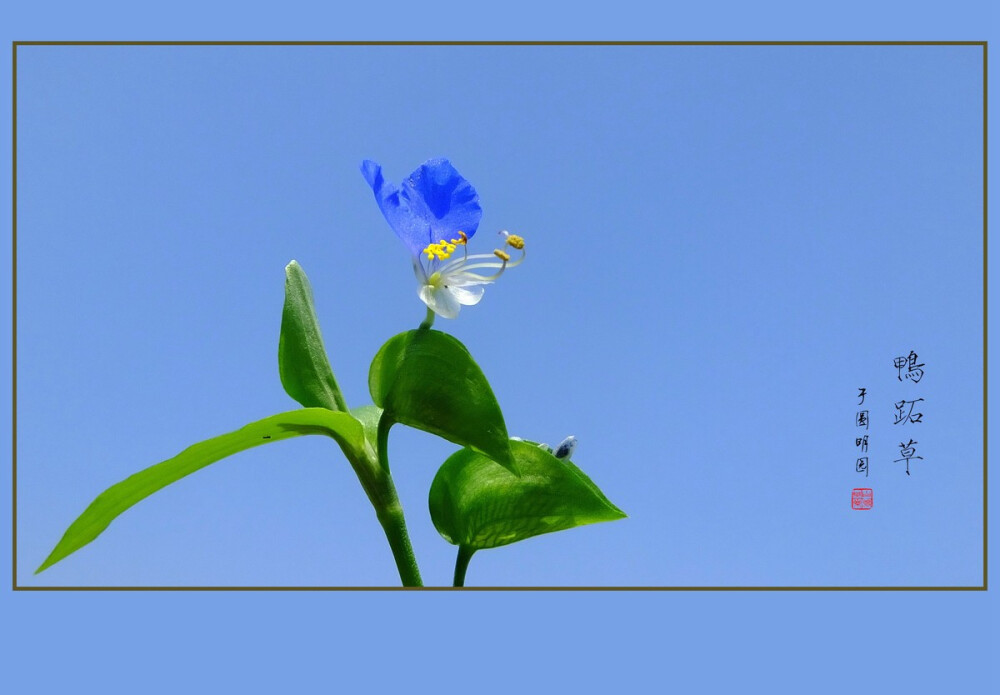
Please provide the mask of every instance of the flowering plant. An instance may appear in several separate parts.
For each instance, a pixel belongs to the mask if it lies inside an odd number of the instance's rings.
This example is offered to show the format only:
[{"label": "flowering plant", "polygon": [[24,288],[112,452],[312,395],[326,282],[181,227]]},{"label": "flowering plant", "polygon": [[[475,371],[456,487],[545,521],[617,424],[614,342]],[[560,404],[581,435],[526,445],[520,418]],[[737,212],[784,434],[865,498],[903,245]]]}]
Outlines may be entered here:
[{"label": "flowering plant", "polygon": [[[362,165],[362,172],[374,192],[377,203],[389,225],[411,253],[411,260],[418,283],[418,296],[434,314],[447,318],[456,318],[462,305],[476,305],[482,297],[486,286],[499,278],[506,268],[516,266],[524,260],[524,240],[520,237],[501,230],[505,246],[520,251],[520,257],[513,261],[505,249],[496,249],[490,254],[468,255],[465,248],[476,232],[482,214],[477,192],[452,166],[446,158],[427,161],[398,187],[385,183],[380,165],[370,160],[365,160]],[[482,270],[497,270],[488,276],[476,271]],[[461,258],[452,258],[461,249]]]},{"label": "flowering plant", "polygon": [[386,221],[409,251],[420,299],[426,306],[426,316],[418,328],[393,336],[379,349],[369,368],[370,405],[349,409],[331,368],[316,317],[311,288],[302,267],[294,260],[285,267],[285,299],[279,337],[279,375],[286,393],[304,407],[264,418],[227,434],[203,441],[106,489],[71,525],[35,573],[49,568],[97,538],[117,516],[160,489],[224,457],[263,444],[309,434],[323,434],[336,441],[377,513],[404,586],[421,586],[421,577],[389,466],[388,443],[390,428],[397,422],[432,433],[461,446],[439,469],[429,491],[430,518],[443,538],[458,547],[454,585],[463,587],[468,564],[475,551],[501,546],[541,534],[625,516],[571,460],[577,440],[569,436],[556,448],[508,435],[503,415],[485,375],[461,342],[446,333],[430,329],[436,316],[456,319],[461,307],[478,304],[486,287],[526,258],[524,238],[501,230],[501,245],[490,253],[469,255],[466,248],[477,232],[482,213],[477,192],[446,159],[432,159],[420,166],[399,187],[385,182],[380,165],[366,159],[360,168]]}]

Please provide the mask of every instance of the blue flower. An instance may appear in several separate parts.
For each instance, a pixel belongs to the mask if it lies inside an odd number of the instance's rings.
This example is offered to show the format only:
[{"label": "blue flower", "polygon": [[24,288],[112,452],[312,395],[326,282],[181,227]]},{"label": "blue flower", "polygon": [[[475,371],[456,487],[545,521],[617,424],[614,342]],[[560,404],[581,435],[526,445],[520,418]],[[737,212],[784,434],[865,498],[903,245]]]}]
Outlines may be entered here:
[{"label": "blue flower", "polygon": [[[410,252],[414,270],[418,283],[418,296],[435,314],[448,318],[456,318],[462,305],[473,305],[479,302],[487,285],[495,281],[506,269],[522,262],[524,257],[524,240],[503,230],[504,244],[522,253],[513,263],[507,250],[497,249],[491,254],[467,255],[466,244],[476,233],[482,213],[477,193],[470,183],[460,175],[447,159],[432,159],[424,163],[397,187],[385,182],[380,165],[370,160],[363,161],[361,169],[387,222]],[[487,269],[497,271],[490,275],[481,275],[472,271]],[[461,257],[452,259],[460,247]]]}]

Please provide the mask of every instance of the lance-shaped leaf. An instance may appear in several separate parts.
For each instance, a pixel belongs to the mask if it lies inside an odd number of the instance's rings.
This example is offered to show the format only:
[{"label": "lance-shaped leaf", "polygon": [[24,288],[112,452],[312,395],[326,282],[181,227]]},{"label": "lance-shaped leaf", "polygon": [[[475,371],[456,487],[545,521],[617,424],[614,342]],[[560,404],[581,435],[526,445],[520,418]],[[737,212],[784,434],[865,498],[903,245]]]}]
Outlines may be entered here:
[{"label": "lance-shaped leaf", "polygon": [[399,334],[383,345],[373,360],[369,374],[369,387],[373,400],[390,420],[430,432],[462,446],[473,447],[508,469],[516,470],[511,454],[503,415],[487,380],[463,344],[449,334],[427,329],[418,329]]},{"label": "lance-shaped leaf", "polygon": [[36,574],[49,567],[97,538],[115,518],[137,503],[166,486],[214,462],[233,454],[264,444],[304,435],[317,434],[330,436],[338,442],[347,456],[353,460],[360,460],[364,455],[364,437],[362,423],[347,413],[333,412],[324,408],[308,408],[278,414],[251,423],[238,430],[193,445],[174,457],[145,469],[112,486],[99,495],[69,527],[55,548],[37,570]]},{"label": "lance-shaped leaf", "polygon": [[346,405],[329,363],[315,311],[311,287],[305,272],[294,259],[286,267],[285,298],[283,310],[278,355],[280,380],[287,393],[305,407],[322,407],[337,411],[347,411]]},{"label": "lance-shaped leaf", "polygon": [[448,542],[472,550],[494,548],[538,535],[592,523],[621,519],[627,516],[608,500],[595,484],[578,468],[567,460],[561,460],[532,442],[512,440],[510,446],[521,476],[517,477],[492,463],[481,454],[467,448],[457,452],[447,459],[434,478],[429,495],[430,514],[436,529]]}]

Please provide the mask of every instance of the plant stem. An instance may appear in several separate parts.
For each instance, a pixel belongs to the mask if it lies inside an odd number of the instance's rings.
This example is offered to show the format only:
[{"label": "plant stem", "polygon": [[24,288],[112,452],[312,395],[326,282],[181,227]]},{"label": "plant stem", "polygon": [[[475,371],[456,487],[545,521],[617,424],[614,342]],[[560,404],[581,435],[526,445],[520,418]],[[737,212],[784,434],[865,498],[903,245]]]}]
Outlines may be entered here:
[{"label": "plant stem", "polygon": [[422,581],[408,534],[402,508],[397,499],[395,505],[377,510],[377,516],[389,543],[402,583],[404,587],[422,587]]},{"label": "plant stem", "polygon": [[426,313],[424,321],[420,324],[419,329],[429,329],[433,324],[436,314],[428,306]]},{"label": "plant stem", "polygon": [[455,587],[464,587],[465,576],[470,560],[476,549],[461,544],[459,548],[456,562],[453,585]]},{"label": "plant stem", "polygon": [[403,586],[411,587],[422,586],[421,576],[407,531],[404,514],[390,473],[387,453],[388,433],[393,421],[383,415],[378,422],[377,443],[379,468],[377,480],[373,486],[378,488],[369,492],[369,497],[376,509],[377,517],[387,537]]}]

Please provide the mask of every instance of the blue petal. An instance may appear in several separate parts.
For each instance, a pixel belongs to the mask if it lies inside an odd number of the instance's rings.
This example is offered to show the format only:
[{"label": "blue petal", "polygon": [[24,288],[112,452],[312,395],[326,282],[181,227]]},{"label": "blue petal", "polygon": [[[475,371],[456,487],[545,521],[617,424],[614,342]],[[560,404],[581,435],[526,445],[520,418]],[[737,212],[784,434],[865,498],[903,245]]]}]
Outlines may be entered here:
[{"label": "blue petal", "polygon": [[432,159],[423,164],[402,182],[401,188],[385,183],[380,164],[366,159],[361,166],[361,171],[374,192],[377,203],[390,226],[415,257],[429,244],[456,237],[459,230],[470,238],[475,234],[482,214],[477,193],[470,183],[459,174],[447,159]]}]

